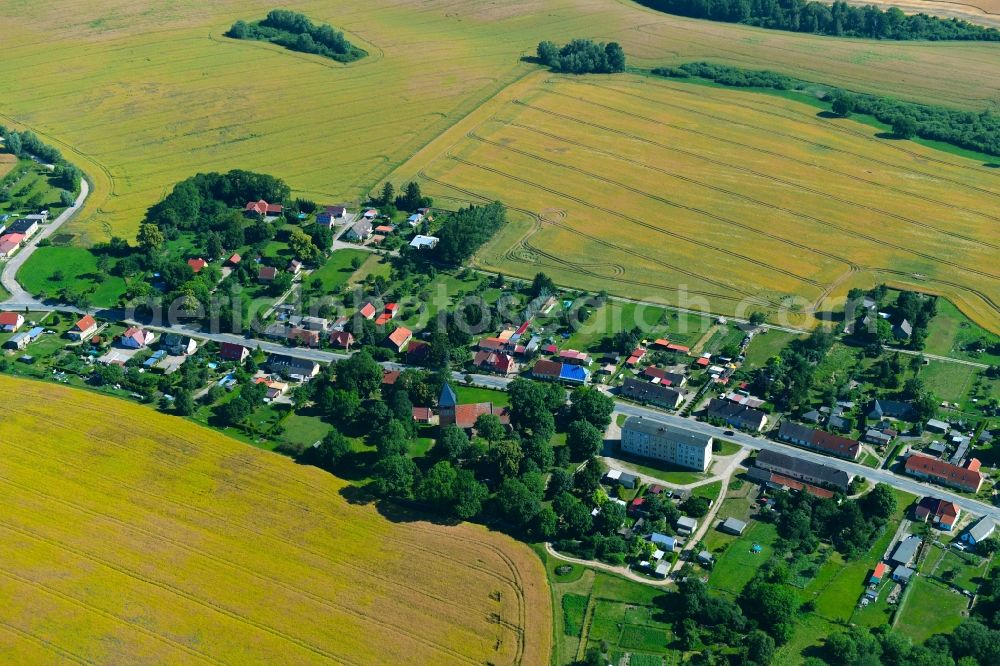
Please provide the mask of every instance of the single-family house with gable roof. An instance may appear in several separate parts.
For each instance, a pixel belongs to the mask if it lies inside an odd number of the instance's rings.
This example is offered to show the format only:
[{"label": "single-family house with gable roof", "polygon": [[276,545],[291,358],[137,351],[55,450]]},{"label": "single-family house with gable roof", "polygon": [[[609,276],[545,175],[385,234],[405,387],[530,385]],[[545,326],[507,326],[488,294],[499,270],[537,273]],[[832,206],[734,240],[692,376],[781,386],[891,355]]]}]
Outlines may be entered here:
[{"label": "single-family house with gable roof", "polygon": [[15,332],[24,325],[25,321],[24,317],[21,313],[13,312],[2,312],[0,315],[0,330],[7,332]]}]

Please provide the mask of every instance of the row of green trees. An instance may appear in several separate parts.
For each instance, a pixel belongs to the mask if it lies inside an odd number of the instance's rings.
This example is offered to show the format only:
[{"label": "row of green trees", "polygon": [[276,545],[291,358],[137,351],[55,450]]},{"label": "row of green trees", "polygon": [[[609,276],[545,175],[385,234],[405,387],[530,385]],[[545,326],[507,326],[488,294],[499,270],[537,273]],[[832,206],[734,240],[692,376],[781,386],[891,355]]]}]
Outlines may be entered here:
[{"label": "row of green trees", "polygon": [[946,19],[922,14],[908,15],[898,8],[892,7],[884,10],[874,5],[852,6],[841,0],[829,4],[812,0],[639,0],[642,4],[667,13],[722,22],[740,23],[781,30],[836,36],[902,40],[961,40],[1000,41],[1000,31],[956,19]]},{"label": "row of green trees", "polygon": [[340,62],[351,62],[366,56],[366,52],[350,43],[341,32],[336,30],[329,25],[315,25],[306,16],[292,11],[275,9],[269,12],[264,20],[253,23],[237,20],[225,35],[235,39],[250,39],[268,41],[295,51],[321,55]]},{"label": "row of green trees", "polygon": [[[896,137],[908,139],[917,136],[925,139],[940,141],[963,148],[1000,156],[1000,115],[991,111],[973,112],[903,101],[883,96],[854,93],[825,85],[827,91],[824,98],[833,104],[833,111],[843,116],[857,113],[871,116],[891,126]],[[778,73],[764,70],[753,70],[702,62],[696,62],[674,67],[653,69],[654,74],[676,78],[698,77],[714,81],[723,85],[737,87],[758,87],[782,90],[804,89],[816,85]]]}]

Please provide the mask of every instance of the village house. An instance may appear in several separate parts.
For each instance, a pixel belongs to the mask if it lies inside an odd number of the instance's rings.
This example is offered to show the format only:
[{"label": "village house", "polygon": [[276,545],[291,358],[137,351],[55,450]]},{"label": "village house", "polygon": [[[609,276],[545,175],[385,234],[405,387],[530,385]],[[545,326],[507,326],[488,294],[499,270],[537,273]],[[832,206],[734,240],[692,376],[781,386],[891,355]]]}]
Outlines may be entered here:
[{"label": "village house", "polygon": [[385,346],[395,350],[398,353],[403,350],[412,337],[412,332],[408,328],[400,326],[391,332],[384,341]]},{"label": "village house", "polygon": [[270,371],[291,379],[299,381],[305,381],[317,375],[319,371],[319,364],[314,361],[294,357],[282,354],[272,354],[268,359],[266,364]]},{"label": "village house", "polygon": [[784,420],[779,429],[778,438],[784,441],[839,457],[851,460],[856,460],[860,453],[860,442],[820,430],[810,428]]},{"label": "village house", "polygon": [[286,334],[286,338],[290,343],[313,348],[318,347],[320,343],[320,331],[314,330],[310,330],[298,327],[291,327]]},{"label": "village house", "polygon": [[230,267],[235,267],[239,265],[242,259],[238,253],[235,253],[229,257],[226,262]]},{"label": "village house", "polygon": [[561,372],[562,364],[557,362],[545,359],[539,359],[532,368],[531,374],[533,378],[543,380],[558,380]]},{"label": "village house", "polygon": [[651,404],[675,410],[683,401],[683,395],[678,391],[666,385],[649,383],[627,376],[623,381],[621,392],[622,396],[639,402]]},{"label": "village house", "polygon": [[22,314],[14,312],[2,312],[0,315],[0,330],[7,332],[16,332],[25,322],[24,316]]},{"label": "village house", "polygon": [[677,388],[681,388],[686,383],[687,379],[685,375],[678,373],[670,372],[652,365],[650,365],[643,371],[643,375],[650,381],[654,381],[660,384]]},{"label": "village house", "polygon": [[706,413],[709,418],[721,420],[735,428],[756,432],[762,431],[767,422],[767,415],[762,411],[721,399],[713,398],[708,405]]},{"label": "village house", "polygon": [[927,479],[948,486],[971,492],[978,492],[983,482],[983,474],[979,471],[980,463],[978,459],[972,458],[963,468],[936,458],[914,453],[907,458],[904,468],[905,473],[916,478]]},{"label": "village house", "polygon": [[98,326],[96,320],[90,315],[85,315],[79,320],[67,332],[67,336],[72,339],[77,340],[85,340],[89,338],[97,332]]},{"label": "village house", "polygon": [[483,351],[478,351],[473,360],[473,365],[483,371],[503,376],[507,376],[518,373],[518,365],[512,356],[508,354],[502,353]]},{"label": "village house", "polygon": [[345,350],[349,350],[354,343],[354,337],[350,332],[333,330],[330,334],[329,339],[331,346]]},{"label": "village house", "polygon": [[953,502],[931,497],[923,497],[914,509],[916,519],[925,522],[929,522],[935,527],[943,531],[951,531],[961,515],[961,509]]},{"label": "village house", "polygon": [[152,332],[138,327],[130,327],[121,335],[120,342],[121,346],[132,349],[142,349],[152,343],[155,337]]},{"label": "village house", "polygon": [[220,358],[225,361],[234,361],[241,364],[250,354],[249,350],[245,347],[238,344],[226,342],[220,343]]},{"label": "village house", "polygon": [[7,229],[8,234],[20,234],[24,237],[22,240],[31,237],[39,228],[40,217],[29,215],[11,222]]},{"label": "village house", "polygon": [[754,463],[757,468],[796,480],[846,491],[853,477],[846,472],[799,458],[777,452],[764,449],[758,452]]},{"label": "village house", "polygon": [[459,404],[457,395],[450,385],[446,382],[442,388],[438,403],[439,413],[439,425],[443,427],[453,425],[467,431],[473,431],[477,418],[486,414],[496,415],[503,426],[510,426],[510,415],[508,409],[496,407],[492,402],[486,402],[470,404]]},{"label": "village house", "polygon": [[711,461],[713,436],[660,421],[632,416],[626,419],[621,431],[621,451],[628,453],[666,461],[679,466],[703,472],[707,471]]},{"label": "village house", "polygon": [[344,234],[344,238],[349,241],[362,242],[368,239],[373,234],[373,228],[371,222],[368,218],[363,218],[350,227]]},{"label": "village house", "polygon": [[207,261],[200,257],[196,258],[188,259],[187,263],[194,273],[197,274],[208,265]]},{"label": "village house", "polygon": [[434,249],[437,245],[439,241],[439,237],[418,234],[410,241],[409,246],[417,250]]},{"label": "village house", "polygon": [[268,266],[261,266],[258,271],[258,280],[263,283],[270,283],[276,278],[279,272],[277,268]]},{"label": "village house", "polygon": [[977,544],[989,538],[994,534],[996,527],[996,522],[987,517],[983,517],[967,529],[961,536],[961,540],[973,547]]},{"label": "village house", "polygon": [[161,340],[161,347],[169,354],[178,356],[194,354],[197,349],[197,342],[192,338],[188,336],[184,336],[174,333],[166,333]]},{"label": "village house", "polygon": [[372,303],[368,302],[361,307],[358,312],[360,316],[367,320],[370,320],[374,318],[377,312],[376,307]]},{"label": "village house", "polygon": [[244,212],[249,217],[260,218],[264,219],[281,215],[283,211],[283,206],[278,204],[270,204],[261,198],[261,200],[248,202],[245,207]]}]

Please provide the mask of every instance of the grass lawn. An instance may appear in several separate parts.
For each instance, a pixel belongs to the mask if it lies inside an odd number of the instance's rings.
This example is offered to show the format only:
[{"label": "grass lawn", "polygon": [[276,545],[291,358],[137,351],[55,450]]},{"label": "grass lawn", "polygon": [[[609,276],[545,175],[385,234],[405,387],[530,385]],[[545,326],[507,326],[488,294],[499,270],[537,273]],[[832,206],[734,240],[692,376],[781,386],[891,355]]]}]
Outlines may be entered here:
[{"label": "grass lawn", "polygon": [[691,490],[692,496],[705,498],[713,501],[713,502],[717,500],[722,489],[722,480],[698,486]]},{"label": "grass lawn", "polygon": [[860,459],[860,463],[865,466],[872,468],[878,468],[880,462],[878,458],[870,453],[865,451]]},{"label": "grass lawn", "polygon": [[937,302],[937,313],[931,320],[928,326],[928,335],[924,347],[927,353],[977,361],[988,364],[1000,364],[1000,355],[992,354],[973,354],[964,350],[965,346],[976,340],[994,341],[998,338],[970,320],[949,301],[940,297]]},{"label": "grass lawn", "polygon": [[506,392],[486,388],[474,387],[452,384],[458,398],[460,404],[466,404],[484,402],[492,402],[497,406],[505,407],[509,405],[509,397]]},{"label": "grass lawn", "polygon": [[720,445],[720,450],[714,455],[725,456],[730,456],[735,454],[740,451],[742,447],[735,443],[727,440],[717,440]]},{"label": "grass lawn", "polygon": [[280,438],[292,445],[309,446],[322,439],[331,430],[331,426],[323,421],[317,416],[294,413],[281,422],[284,430]]},{"label": "grass lawn", "polygon": [[[742,536],[735,539],[721,555],[717,554],[716,563],[709,580],[710,587],[736,597],[759,569],[773,554],[773,545],[778,537],[775,526],[768,523],[755,522],[749,526]],[[758,544],[763,548],[759,553],[752,553],[751,548],[754,544]]]},{"label": "grass lawn", "polygon": [[959,593],[934,580],[918,575],[910,584],[910,589],[906,591],[902,607],[894,629],[901,632],[917,643],[922,642],[934,634],[951,632],[962,622],[964,613],[968,606],[968,599]]},{"label": "grass lawn", "polygon": [[113,306],[125,290],[125,283],[122,278],[101,273],[97,267],[97,257],[87,249],[74,246],[49,246],[37,248],[29,259],[17,274],[17,278],[25,289],[36,295],[44,294],[52,296],[64,288],[76,293],[84,292],[89,294],[92,303],[97,306]]},{"label": "grass lawn", "polygon": [[369,253],[359,250],[343,249],[335,251],[326,263],[320,268],[314,271],[308,276],[307,283],[311,291],[313,282],[318,279],[321,281],[322,285],[319,291],[323,294],[328,294],[336,291],[347,282],[356,269],[352,266],[352,262],[359,261],[363,264]]},{"label": "grass lawn", "polygon": [[919,375],[924,382],[928,390],[941,400],[961,404],[965,403],[976,376],[977,368],[956,363],[932,361],[921,369]]},{"label": "grass lawn", "polygon": [[[962,554],[950,549],[944,553],[939,566],[935,572],[937,576],[942,576],[947,570],[954,570],[958,573],[951,582],[960,587],[974,593],[978,590],[981,583],[985,581],[988,571],[988,561],[971,554]],[[945,549],[934,549],[943,551]]]},{"label": "grass lawn", "polygon": [[766,333],[756,334],[747,349],[743,367],[747,368],[762,367],[772,358],[778,355],[783,348],[788,345],[791,341],[803,337],[792,333],[777,330],[765,329]]},{"label": "grass lawn", "polygon": [[391,268],[390,264],[385,262],[381,256],[373,253],[368,253],[368,256],[364,263],[350,276],[348,284],[358,284],[363,282],[370,277],[380,276],[388,278]]}]

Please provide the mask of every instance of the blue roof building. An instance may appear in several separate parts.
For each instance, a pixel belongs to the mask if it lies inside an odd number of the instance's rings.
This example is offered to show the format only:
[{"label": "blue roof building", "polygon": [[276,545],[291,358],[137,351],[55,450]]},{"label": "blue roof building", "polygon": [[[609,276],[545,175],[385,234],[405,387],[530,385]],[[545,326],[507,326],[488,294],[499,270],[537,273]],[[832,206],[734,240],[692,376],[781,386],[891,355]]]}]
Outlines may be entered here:
[{"label": "blue roof building", "polygon": [[676,540],[674,537],[655,532],[650,535],[650,541],[655,544],[661,547],[666,551],[673,551],[676,545]]},{"label": "blue roof building", "polygon": [[559,378],[562,380],[575,383],[586,383],[589,377],[589,371],[580,366],[563,363],[560,372]]}]

